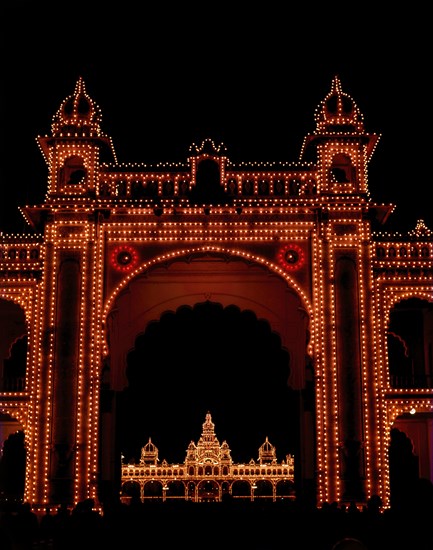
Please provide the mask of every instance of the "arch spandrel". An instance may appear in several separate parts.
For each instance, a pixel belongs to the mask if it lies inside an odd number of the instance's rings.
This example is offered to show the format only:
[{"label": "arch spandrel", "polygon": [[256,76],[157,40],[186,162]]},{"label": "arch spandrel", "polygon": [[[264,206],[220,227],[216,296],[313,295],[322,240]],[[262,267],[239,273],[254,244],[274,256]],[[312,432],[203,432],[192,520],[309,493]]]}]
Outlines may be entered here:
[{"label": "arch spandrel", "polygon": [[0,402],[0,428],[2,427],[2,423],[6,422],[7,423],[16,424],[17,429],[21,429],[25,432],[27,437],[28,417],[28,408],[19,407],[13,404],[6,402]]},{"label": "arch spandrel", "polygon": [[108,262],[106,266],[105,280],[106,296],[104,300],[103,313],[105,318],[108,314],[114,301],[120,292],[128,286],[131,280],[141,274],[145,274],[156,268],[165,268],[175,261],[182,261],[186,266],[192,261],[200,257],[212,257],[221,262],[243,261],[248,266],[256,265],[268,270],[269,274],[275,274],[285,279],[290,287],[299,294],[306,310],[312,318],[312,293],[310,273],[310,269],[306,262],[307,248],[305,242],[303,246],[293,243],[289,243],[275,248],[266,248],[257,253],[252,253],[248,249],[228,248],[217,246],[194,246],[187,248],[166,251],[158,246],[154,251],[154,255],[144,259],[136,248],[130,245],[117,245],[107,251]]},{"label": "arch spandrel", "polygon": [[[10,291],[6,289],[0,289],[0,308],[2,303],[5,303],[6,307],[23,313],[23,315],[25,326],[25,330],[22,334],[29,332],[32,322],[32,306],[33,292],[27,288],[24,292],[14,289]],[[6,313],[7,318],[10,313]]]},{"label": "arch spandrel", "polygon": [[124,372],[127,353],[134,347],[134,341],[138,333],[143,332],[148,324],[159,319],[165,312],[175,312],[180,306],[191,306],[206,301],[216,302],[224,307],[235,305],[242,310],[252,310],[259,319],[265,319],[273,331],[280,336],[283,348],[289,350],[292,373],[290,383],[294,387],[302,387],[304,382],[305,356],[310,345],[309,334],[314,333],[311,329],[311,308],[300,288],[277,266],[271,266],[267,262],[214,253],[207,255],[200,254],[176,257],[169,262],[156,262],[146,271],[136,272],[109,302],[106,331],[107,345],[106,354],[110,356],[111,384],[121,389],[125,383]]}]

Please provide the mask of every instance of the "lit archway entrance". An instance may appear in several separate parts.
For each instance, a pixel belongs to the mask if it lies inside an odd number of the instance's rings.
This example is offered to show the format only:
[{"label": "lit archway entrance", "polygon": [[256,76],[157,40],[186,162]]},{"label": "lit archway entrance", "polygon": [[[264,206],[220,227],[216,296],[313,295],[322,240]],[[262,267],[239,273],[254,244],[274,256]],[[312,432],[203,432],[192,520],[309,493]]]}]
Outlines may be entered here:
[{"label": "lit archway entrance", "polygon": [[287,383],[289,375],[289,354],[282,348],[280,339],[265,320],[259,320],[252,311],[242,311],[235,305],[224,307],[218,303],[207,301],[195,305],[179,307],[176,311],[163,314],[159,320],[149,324],[145,331],[137,336],[134,349],[129,352],[127,360],[128,387],[123,392],[119,420],[119,434],[122,453],[127,461],[138,457],[141,448],[150,436],[159,449],[160,458],[173,462],[183,462],[188,444],[199,436],[200,421],[207,411],[211,411],[218,427],[218,436],[229,443],[234,461],[245,462],[257,457],[259,447],[268,435],[281,457],[294,452],[297,418],[292,402],[292,393]]},{"label": "lit archway entrance", "polygon": [[[160,459],[175,463],[184,461],[188,444],[200,436],[201,419],[210,411],[217,427],[217,436],[230,445],[234,462],[246,462],[258,458],[258,450],[267,436],[275,447],[278,460],[291,453],[295,460],[295,478],[300,482],[305,479],[310,500],[315,499],[314,476],[314,392],[311,362],[308,357],[310,320],[304,298],[283,279],[262,265],[219,253],[197,253],[159,265],[132,279],[114,300],[107,318],[107,341],[109,350],[102,373],[101,414],[101,467],[100,498],[119,487],[121,454],[125,463],[138,461],[142,447],[150,437],[159,450]],[[296,475],[296,467],[304,469]]]}]

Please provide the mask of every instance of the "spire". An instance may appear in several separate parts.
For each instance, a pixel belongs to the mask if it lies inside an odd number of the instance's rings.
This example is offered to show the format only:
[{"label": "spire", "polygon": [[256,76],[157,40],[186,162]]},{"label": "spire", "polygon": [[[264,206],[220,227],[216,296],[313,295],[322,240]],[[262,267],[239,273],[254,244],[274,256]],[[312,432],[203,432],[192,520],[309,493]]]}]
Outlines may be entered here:
[{"label": "spire", "polygon": [[330,141],[351,139],[356,138],[357,142],[366,144],[366,159],[369,161],[374,151],[380,136],[376,134],[368,133],[365,129],[363,116],[353,98],[348,94],[343,91],[342,84],[339,75],[335,75],[331,82],[331,88],[329,92],[316,108],[314,115],[316,126],[314,132],[307,135],[304,140],[301,150],[300,159],[304,161],[309,158],[308,155],[315,155],[317,144],[322,143],[324,139]]},{"label": "spire", "polygon": [[273,463],[277,461],[276,454],[276,448],[269,441],[267,435],[265,441],[259,449],[259,463],[262,464]]},{"label": "spire", "polygon": [[73,94],[67,97],[63,102],[53,118],[52,127],[51,125],[53,137],[97,137],[101,136],[100,124],[102,117],[100,109],[87,93],[85,87],[84,79],[80,76],[77,81]]},{"label": "spire", "polygon": [[142,447],[141,452],[140,464],[157,464],[159,460],[158,457],[158,449],[152,442],[150,436],[146,445]]},{"label": "spire", "polygon": [[342,92],[341,83],[340,79],[338,75],[335,75],[332,81],[331,88],[331,94],[341,94]]},{"label": "spire", "polygon": [[316,132],[323,133],[341,133],[345,134],[350,133],[364,133],[364,128],[363,117],[352,97],[342,91],[342,87],[340,79],[337,74],[333,79],[331,85],[331,90],[320,104],[316,110],[315,117],[317,125]]},{"label": "spire", "polygon": [[408,232],[409,236],[419,237],[426,236],[424,237],[429,237],[433,236],[433,231],[428,228],[423,219],[418,219],[415,228],[412,230]]}]

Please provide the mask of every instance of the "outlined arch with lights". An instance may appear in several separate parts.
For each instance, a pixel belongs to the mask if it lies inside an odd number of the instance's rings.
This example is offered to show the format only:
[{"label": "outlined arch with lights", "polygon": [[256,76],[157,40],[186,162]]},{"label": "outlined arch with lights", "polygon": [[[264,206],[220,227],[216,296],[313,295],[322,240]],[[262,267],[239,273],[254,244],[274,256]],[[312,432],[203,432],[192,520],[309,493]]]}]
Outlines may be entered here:
[{"label": "outlined arch with lights", "polygon": [[28,425],[28,412],[26,407],[24,408],[21,407],[19,408],[7,402],[0,401],[0,413],[6,414],[16,421],[20,424],[25,434],[26,443],[28,443],[28,435],[27,431]]},{"label": "outlined arch with lights", "polygon": [[410,414],[411,409],[415,409],[416,413],[428,413],[433,412],[433,400],[400,399],[397,402],[395,401],[389,404],[387,410],[387,422],[386,427],[388,431],[389,431],[396,419],[400,416],[406,414]]},{"label": "outlined arch with lights", "polygon": [[0,291],[0,300],[5,300],[13,303],[21,307],[24,313],[26,325],[27,333],[32,325],[32,316],[33,312],[30,310],[32,309],[33,289],[27,289],[23,292],[16,292],[16,289],[12,289],[2,288]]},{"label": "outlined arch with lights", "polygon": [[[388,329],[391,319],[391,311],[400,303],[412,299],[417,299],[431,303],[433,303],[433,291],[431,292],[426,291],[425,288],[421,289],[417,288],[409,288],[405,287],[402,289],[395,287],[387,295],[384,300],[383,307],[384,310],[381,316],[384,320],[384,324]],[[383,334],[387,337],[387,329]]]},{"label": "outlined arch with lights", "polygon": [[153,266],[172,260],[180,259],[185,256],[207,253],[213,253],[232,256],[251,262],[252,261],[264,266],[284,279],[287,284],[297,292],[309,317],[309,321],[311,329],[310,332],[311,337],[308,343],[308,353],[313,356],[315,330],[313,308],[309,300],[301,286],[293,279],[287,271],[275,263],[264,257],[249,253],[245,251],[214,246],[203,246],[196,248],[179,249],[165,254],[156,256],[149,261],[141,264],[121,280],[108,297],[103,308],[102,315],[102,333],[101,337],[103,352],[103,356],[107,356],[109,352],[109,346],[107,341],[106,322],[113,304],[118,294],[128,286],[129,282]]},{"label": "outlined arch with lights", "polygon": [[[387,388],[391,390],[389,356],[389,348],[387,340],[389,328],[391,320],[391,312],[398,304],[406,300],[415,298],[429,303],[433,303],[433,292],[426,291],[425,288],[413,287],[415,288],[405,286],[404,288],[394,287],[384,296],[382,302],[382,314],[378,316],[382,321],[383,330],[379,331],[382,335],[382,343],[381,348],[384,361],[380,360],[381,375],[384,376],[383,380]],[[405,392],[404,388],[400,388],[392,387],[393,392],[401,393]],[[431,391],[427,388],[418,388],[417,391],[423,393],[428,393]]]},{"label": "outlined arch with lights", "polygon": [[[394,287],[391,292],[387,293],[382,303],[383,309],[382,318],[385,326],[388,327],[390,322],[391,311],[396,305],[406,300],[413,299],[417,299],[433,303],[433,290],[430,292],[426,291],[425,288],[421,289],[417,288],[409,288],[405,287],[401,289]],[[386,331],[383,335],[386,336]]]},{"label": "outlined arch with lights", "polygon": [[[389,327],[391,314],[392,309],[398,304],[406,300],[415,298],[433,303],[433,292],[426,291],[425,288],[420,289],[419,287],[409,288],[407,286],[403,288],[395,287],[384,296],[381,304],[382,314],[378,317],[383,320],[383,325],[387,328]],[[387,330],[382,332],[385,339],[387,335]]]},{"label": "outlined arch with lights", "polygon": [[401,289],[398,287],[393,287],[392,291],[388,293],[385,299],[385,305],[384,318],[387,325],[390,321],[390,314],[392,309],[399,303],[405,300],[416,298],[429,302],[433,302],[433,287],[431,292],[427,291],[423,288],[421,289],[418,287],[408,288],[407,286]]},{"label": "outlined arch with lights", "polygon": [[12,303],[23,313],[23,327],[24,333],[16,336],[14,339],[9,342],[10,348],[20,338],[27,337],[25,374],[25,387],[27,392],[29,390],[30,378],[32,375],[30,367],[32,363],[31,357],[34,353],[34,347],[31,343],[35,336],[36,330],[34,323],[32,320],[34,313],[32,310],[32,305],[30,300],[32,297],[30,292],[27,292],[24,300],[22,293],[12,292],[5,289],[1,289],[0,294],[0,308],[2,301]]},{"label": "outlined arch with lights", "polygon": [[[356,155],[351,147],[333,147],[327,152],[325,165],[321,169],[322,175],[321,182],[322,180],[321,188],[328,186],[335,191],[354,192],[357,185],[357,176],[355,168],[359,163],[359,159],[353,157]],[[337,173],[346,176],[341,180],[337,177]],[[361,186],[366,189],[366,181]],[[358,186],[362,183],[358,181]]]},{"label": "outlined arch with lights", "polygon": [[384,479],[386,497],[384,504],[387,505],[390,497],[390,475],[389,468],[390,468],[388,451],[391,443],[391,430],[396,420],[403,415],[414,414],[410,412],[414,409],[417,414],[429,414],[433,413],[433,400],[399,399],[385,405],[383,412],[383,424],[384,442],[382,461],[387,473]]}]

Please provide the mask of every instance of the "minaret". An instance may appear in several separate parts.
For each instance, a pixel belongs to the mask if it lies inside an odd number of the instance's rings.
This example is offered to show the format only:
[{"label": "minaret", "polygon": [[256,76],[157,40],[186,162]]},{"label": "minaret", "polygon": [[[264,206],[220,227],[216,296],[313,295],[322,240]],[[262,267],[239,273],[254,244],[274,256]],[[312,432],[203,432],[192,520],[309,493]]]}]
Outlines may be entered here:
[{"label": "minaret", "polygon": [[[308,156],[317,164],[317,191],[321,199],[317,212],[317,237],[318,262],[313,277],[315,306],[321,325],[320,331],[324,336],[319,354],[323,359],[318,365],[316,375],[319,383],[316,402],[317,462],[319,492],[322,500],[332,501],[351,500],[363,502],[371,489],[370,481],[377,478],[374,443],[377,425],[374,414],[375,388],[371,373],[373,356],[372,314],[370,297],[372,293],[370,239],[372,215],[385,215],[387,211],[371,203],[368,194],[368,164],[379,138],[366,132],[362,115],[353,99],[342,91],[340,78],[334,77],[330,90],[315,112],[316,130],[305,138],[301,154],[304,158]],[[366,456],[364,450],[367,437],[373,452]]]},{"label": "minaret", "polygon": [[158,449],[152,442],[150,436],[148,442],[141,450],[140,464],[147,465],[151,464],[156,466],[159,461],[158,455],[159,453]]},{"label": "minaret", "polygon": [[73,197],[93,197],[97,190],[100,165],[105,159],[115,159],[115,154],[111,139],[102,133],[100,125],[102,118],[100,107],[88,96],[85,87],[84,80],[80,77],[77,82],[73,94],[65,99],[55,115],[51,126],[52,136],[38,137],[39,143],[49,168],[49,186],[47,192],[47,201],[55,197],[63,200]]},{"label": "minaret", "polygon": [[219,464],[220,454],[220,444],[215,434],[215,426],[212,420],[211,415],[208,411],[205,418],[205,421],[202,425],[203,428],[202,433],[197,444],[197,461],[212,461]]},{"label": "minaret", "polygon": [[363,116],[353,99],[347,94],[342,91],[342,86],[339,77],[335,76],[332,82],[331,90],[321,102],[315,111],[316,131],[312,134],[308,134],[304,140],[301,152],[301,158],[306,158],[311,151],[315,154],[317,165],[321,167],[318,172],[317,189],[318,193],[337,196],[342,195],[366,195],[368,191],[367,167],[380,136],[376,134],[370,134],[365,131]]},{"label": "minaret", "polygon": [[98,473],[98,436],[100,351],[98,342],[101,295],[102,248],[99,242],[99,213],[95,199],[103,156],[109,154],[115,156],[110,139],[102,134],[100,126],[101,112],[86,92],[83,79],[79,77],[73,94],[64,100],[53,119],[51,136],[38,137],[49,171],[48,186],[45,203],[41,206],[25,207],[24,212],[31,224],[44,232],[46,255],[44,259],[44,299],[40,306],[41,341],[40,372],[40,395],[34,413],[38,423],[36,433],[38,451],[33,460],[32,482],[34,486],[31,492],[39,502],[72,504],[89,497],[95,498]]}]

